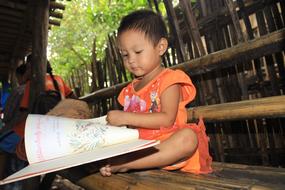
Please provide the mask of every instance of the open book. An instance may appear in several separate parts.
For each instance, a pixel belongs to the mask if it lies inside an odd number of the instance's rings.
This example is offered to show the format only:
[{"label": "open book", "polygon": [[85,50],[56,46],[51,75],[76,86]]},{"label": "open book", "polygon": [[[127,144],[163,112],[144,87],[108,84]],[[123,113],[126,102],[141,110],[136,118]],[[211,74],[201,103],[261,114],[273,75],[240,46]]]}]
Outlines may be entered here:
[{"label": "open book", "polygon": [[105,117],[101,117],[92,119],[75,119],[44,115],[31,114],[27,117],[25,132],[25,145],[27,157],[29,164],[28,166],[6,178],[0,181],[0,185],[9,183],[39,175],[56,171],[84,164],[108,158],[151,147],[159,143],[158,141],[152,140],[140,140],[137,129],[131,129],[124,127],[119,127],[111,126],[106,124]]}]

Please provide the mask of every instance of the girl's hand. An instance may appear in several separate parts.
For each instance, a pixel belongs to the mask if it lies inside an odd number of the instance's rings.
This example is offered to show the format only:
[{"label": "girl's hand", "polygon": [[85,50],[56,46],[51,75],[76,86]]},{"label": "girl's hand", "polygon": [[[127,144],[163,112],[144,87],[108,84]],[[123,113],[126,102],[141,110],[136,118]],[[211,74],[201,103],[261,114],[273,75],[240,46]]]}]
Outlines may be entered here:
[{"label": "girl's hand", "polygon": [[124,111],[116,110],[112,110],[107,113],[107,117],[106,118],[107,124],[113,125],[116,126],[121,126],[126,125],[125,111],[124,113]]}]

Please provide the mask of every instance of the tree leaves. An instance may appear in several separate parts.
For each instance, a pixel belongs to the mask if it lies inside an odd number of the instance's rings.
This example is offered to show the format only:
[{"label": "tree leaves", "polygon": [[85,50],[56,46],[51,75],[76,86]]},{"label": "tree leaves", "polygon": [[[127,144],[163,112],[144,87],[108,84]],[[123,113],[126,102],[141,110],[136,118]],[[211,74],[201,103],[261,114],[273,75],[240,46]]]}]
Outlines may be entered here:
[{"label": "tree leaves", "polygon": [[97,58],[103,59],[104,55],[104,50],[106,47],[106,41],[108,34],[112,34],[117,28],[122,17],[130,12],[130,11],[143,8],[148,8],[148,4],[147,0],[75,0],[70,1],[65,1],[66,7],[60,27],[53,27],[49,34],[49,47],[50,53],[49,58],[56,73],[62,76],[67,80],[70,76],[73,70],[81,69],[83,64],[89,64],[91,59],[92,43],[96,37],[96,50]]}]

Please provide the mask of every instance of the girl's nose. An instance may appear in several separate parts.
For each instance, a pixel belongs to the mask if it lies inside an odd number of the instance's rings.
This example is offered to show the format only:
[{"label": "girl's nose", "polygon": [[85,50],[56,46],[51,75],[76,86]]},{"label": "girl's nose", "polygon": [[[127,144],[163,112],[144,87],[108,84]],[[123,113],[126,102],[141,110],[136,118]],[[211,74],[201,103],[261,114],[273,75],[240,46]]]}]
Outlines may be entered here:
[{"label": "girl's nose", "polygon": [[129,54],[128,61],[129,65],[130,64],[134,63],[134,56],[130,55]]}]

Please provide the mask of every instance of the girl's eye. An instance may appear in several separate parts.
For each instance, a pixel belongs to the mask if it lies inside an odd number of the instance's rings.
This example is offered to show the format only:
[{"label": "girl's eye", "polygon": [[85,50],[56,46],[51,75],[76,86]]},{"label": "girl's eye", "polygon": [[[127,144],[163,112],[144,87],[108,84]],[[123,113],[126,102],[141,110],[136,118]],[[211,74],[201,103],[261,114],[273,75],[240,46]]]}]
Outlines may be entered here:
[{"label": "girl's eye", "polygon": [[127,54],[122,54],[121,53],[122,57],[127,57],[129,55]]},{"label": "girl's eye", "polygon": [[136,54],[140,54],[143,50],[139,50],[141,51],[135,51]]}]

